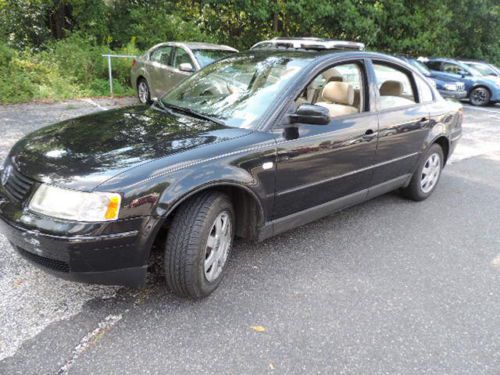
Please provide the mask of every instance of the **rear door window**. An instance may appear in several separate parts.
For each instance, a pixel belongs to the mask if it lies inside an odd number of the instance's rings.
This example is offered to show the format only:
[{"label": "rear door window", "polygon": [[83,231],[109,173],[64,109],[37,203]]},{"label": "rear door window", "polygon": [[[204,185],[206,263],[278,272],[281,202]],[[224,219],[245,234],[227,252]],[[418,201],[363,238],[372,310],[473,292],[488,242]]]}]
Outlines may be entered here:
[{"label": "rear door window", "polygon": [[437,61],[430,61],[426,64],[431,70],[440,71],[441,69],[441,62]]},{"label": "rear door window", "polygon": [[170,46],[164,46],[158,48],[151,53],[151,55],[150,60],[156,62],[157,62],[163,65],[170,65],[170,59],[172,51],[172,47]]},{"label": "rear door window", "polygon": [[434,99],[432,91],[429,85],[425,80],[418,76],[414,76],[417,84],[419,96],[419,102],[421,103],[432,102]]},{"label": "rear door window", "polygon": [[379,104],[380,110],[408,106],[416,103],[417,96],[412,83],[412,74],[401,67],[390,65],[380,62],[374,62],[373,65],[376,79],[377,87],[379,91]]}]

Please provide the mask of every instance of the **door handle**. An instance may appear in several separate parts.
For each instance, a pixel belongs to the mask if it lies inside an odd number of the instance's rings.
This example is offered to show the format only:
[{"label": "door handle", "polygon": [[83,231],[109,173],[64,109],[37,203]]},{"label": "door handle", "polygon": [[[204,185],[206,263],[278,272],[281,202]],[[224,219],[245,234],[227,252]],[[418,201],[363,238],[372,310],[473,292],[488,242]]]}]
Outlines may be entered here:
[{"label": "door handle", "polygon": [[371,129],[367,129],[363,136],[363,138],[364,140],[369,141],[373,139],[377,136],[377,132],[376,132]]},{"label": "door handle", "polygon": [[420,126],[424,127],[429,123],[429,119],[427,117],[423,117],[417,122]]}]

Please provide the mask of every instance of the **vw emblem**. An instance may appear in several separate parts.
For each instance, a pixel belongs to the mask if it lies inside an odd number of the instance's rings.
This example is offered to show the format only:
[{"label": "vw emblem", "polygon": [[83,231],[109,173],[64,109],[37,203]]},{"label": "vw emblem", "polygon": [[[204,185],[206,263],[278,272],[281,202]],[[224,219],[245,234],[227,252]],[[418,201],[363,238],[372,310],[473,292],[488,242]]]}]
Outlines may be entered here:
[{"label": "vw emblem", "polygon": [[10,165],[5,168],[1,177],[1,181],[2,185],[5,185],[7,182],[12,172],[12,166]]}]

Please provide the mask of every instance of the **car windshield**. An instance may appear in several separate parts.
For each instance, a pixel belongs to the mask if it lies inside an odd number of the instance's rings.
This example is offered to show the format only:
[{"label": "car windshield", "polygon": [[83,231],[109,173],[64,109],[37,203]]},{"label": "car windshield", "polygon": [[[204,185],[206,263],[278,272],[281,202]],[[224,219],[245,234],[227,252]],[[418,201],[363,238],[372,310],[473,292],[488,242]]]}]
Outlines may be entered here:
[{"label": "car windshield", "polygon": [[253,54],[251,55],[237,55],[214,63],[196,73],[185,80],[161,99],[161,104],[167,107],[179,108],[223,122],[226,126],[245,128],[253,128],[267,110],[271,107],[278,96],[298,74],[304,67],[308,65],[312,58],[301,55],[294,56],[290,54],[270,56],[266,54]]},{"label": "car windshield", "polygon": [[193,49],[192,51],[196,59],[202,68],[206,66],[217,60],[219,60],[231,54],[237,53],[235,51],[225,50],[202,49]]},{"label": "car windshield", "polygon": [[421,73],[426,76],[430,76],[431,74],[430,70],[427,67],[427,66],[418,60],[414,59],[410,59],[409,61],[411,65],[412,65],[417,68],[417,70]]},{"label": "car windshield", "polygon": [[496,75],[495,71],[487,65],[486,64],[472,63],[466,63],[469,67],[474,69],[478,71],[480,73],[485,76],[490,75]]}]

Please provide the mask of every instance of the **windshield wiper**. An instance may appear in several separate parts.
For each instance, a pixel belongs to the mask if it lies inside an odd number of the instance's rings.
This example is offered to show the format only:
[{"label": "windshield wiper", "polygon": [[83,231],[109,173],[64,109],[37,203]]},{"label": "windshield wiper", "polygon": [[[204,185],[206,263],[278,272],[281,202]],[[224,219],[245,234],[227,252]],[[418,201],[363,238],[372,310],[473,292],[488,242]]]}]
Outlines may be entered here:
[{"label": "windshield wiper", "polygon": [[183,113],[196,118],[207,120],[222,126],[226,126],[226,124],[222,121],[213,117],[204,114],[185,107],[181,107],[173,104],[168,103],[164,103],[160,100],[158,101],[163,109],[171,109],[175,111]]}]

